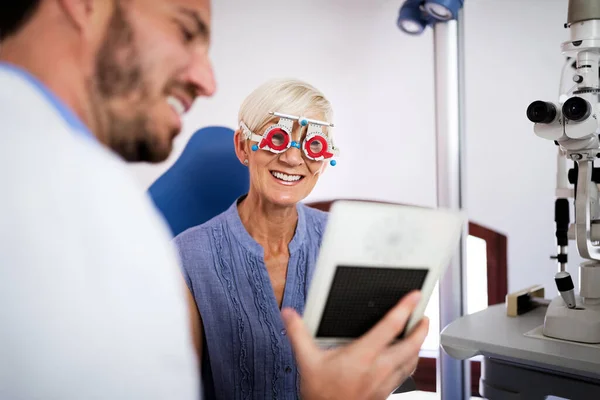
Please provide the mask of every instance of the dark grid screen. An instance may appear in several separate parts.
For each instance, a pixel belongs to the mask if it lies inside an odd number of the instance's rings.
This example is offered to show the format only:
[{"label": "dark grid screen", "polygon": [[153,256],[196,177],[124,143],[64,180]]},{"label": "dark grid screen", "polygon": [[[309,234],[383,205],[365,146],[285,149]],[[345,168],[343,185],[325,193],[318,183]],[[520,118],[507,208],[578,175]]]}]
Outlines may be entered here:
[{"label": "dark grid screen", "polygon": [[421,290],[428,272],[427,268],[383,268],[347,266],[339,266],[336,270],[328,297],[317,333],[317,337],[328,338],[358,338],[372,327],[404,296],[413,290]]}]

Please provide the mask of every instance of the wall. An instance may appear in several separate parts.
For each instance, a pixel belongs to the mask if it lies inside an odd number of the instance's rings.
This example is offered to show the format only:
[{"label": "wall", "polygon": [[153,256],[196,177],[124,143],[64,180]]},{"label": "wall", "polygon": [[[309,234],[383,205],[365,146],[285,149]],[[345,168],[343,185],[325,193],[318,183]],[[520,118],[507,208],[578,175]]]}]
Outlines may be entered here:
[{"label": "wall", "polygon": [[289,76],[304,79],[321,89],[330,99],[334,105],[336,144],[341,148],[342,156],[334,169],[329,167],[310,199],[327,199],[332,197],[357,196],[434,205],[435,201],[432,39],[430,32],[422,37],[411,38],[401,34],[395,24],[399,5],[397,1],[328,0],[290,1],[259,0],[251,2],[220,0],[214,2],[214,38],[212,51],[218,86],[217,94],[211,99],[197,101],[187,118],[185,131],[176,141],[176,152],[166,164],[159,166],[138,166],[133,169],[145,185],[150,184],[174,160],[193,131],[208,124],[224,124],[235,127],[238,108],[245,96],[261,83],[272,77]]},{"label": "wall", "polygon": [[[417,38],[400,33],[395,24],[401,1],[366,0],[314,0],[292,1],[258,0],[251,2],[213,0],[214,38],[212,52],[218,85],[217,94],[211,99],[199,99],[186,118],[184,131],[176,141],[174,153],[168,161],[158,166],[136,165],[132,169],[144,186],[148,186],[177,158],[190,135],[199,127],[215,124],[235,126],[238,107],[245,96],[258,85],[270,77],[291,76],[307,80],[325,92],[335,107],[336,141],[343,151],[338,165],[328,170],[308,200],[348,197],[370,198],[435,206],[435,160],[433,82],[433,46],[431,30]],[[566,19],[567,0],[467,0],[465,9],[466,53],[467,204],[472,220],[507,234],[509,239],[509,291],[542,282],[554,295],[553,275],[556,266],[548,257],[555,252],[553,219],[555,146],[535,136],[525,113],[528,104],[537,98],[556,100],[562,59],[559,44],[568,38],[562,26]]]},{"label": "wall", "polygon": [[[507,234],[509,251],[509,291],[515,291],[536,283],[544,284],[549,293],[556,294],[553,278],[557,265],[548,257],[556,252],[554,234],[554,196],[556,161],[556,148],[554,144],[535,135],[531,124],[526,117],[527,106],[536,99],[558,101],[559,81],[564,60],[559,46],[569,38],[569,32],[563,26],[567,17],[567,0],[467,0],[465,10],[467,154],[467,200],[471,219]],[[569,269],[576,280],[578,273],[576,263],[570,262]],[[575,254],[575,248],[571,245],[570,254]]]}]

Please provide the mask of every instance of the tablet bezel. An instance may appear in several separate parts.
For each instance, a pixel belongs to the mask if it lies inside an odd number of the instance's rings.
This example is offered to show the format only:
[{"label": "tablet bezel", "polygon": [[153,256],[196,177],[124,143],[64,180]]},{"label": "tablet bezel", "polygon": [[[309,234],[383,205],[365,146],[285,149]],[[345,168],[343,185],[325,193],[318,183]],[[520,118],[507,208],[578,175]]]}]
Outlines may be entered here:
[{"label": "tablet bezel", "polygon": [[[398,268],[403,269],[424,268],[428,270],[424,283],[420,289],[422,296],[407,324],[404,332],[407,336],[422,318],[434,288],[453,257],[457,252],[461,236],[466,230],[467,219],[463,212],[386,203],[352,200],[340,200],[332,203],[315,270],[308,293],[303,318],[310,333],[321,345],[328,346],[348,343],[358,338],[334,338],[317,336],[336,270],[339,266],[353,266],[371,268]],[[402,245],[408,248],[412,245],[413,253],[408,256],[404,255],[400,247],[382,245],[371,245],[386,236],[400,235],[404,241]],[[410,241],[411,230],[418,231],[419,240],[415,239],[415,243],[404,245]],[[427,237],[436,249],[435,253],[425,244],[420,242]],[[384,256],[377,255],[377,246],[381,247]],[[405,221],[406,225],[398,223],[393,221]]]}]

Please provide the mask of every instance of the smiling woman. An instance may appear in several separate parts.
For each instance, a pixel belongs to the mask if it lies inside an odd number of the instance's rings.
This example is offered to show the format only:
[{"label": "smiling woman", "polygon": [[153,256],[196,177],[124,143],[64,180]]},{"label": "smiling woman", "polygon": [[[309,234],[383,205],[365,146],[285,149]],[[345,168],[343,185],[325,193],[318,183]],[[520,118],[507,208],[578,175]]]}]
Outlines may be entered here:
[{"label": "smiling woman", "polygon": [[323,94],[307,83],[296,80],[272,80],[262,85],[249,95],[240,107],[239,127],[234,136],[235,152],[240,162],[249,168],[250,191],[237,200],[224,213],[205,223],[181,233],[174,239],[182,262],[184,275],[189,291],[189,302],[200,311],[192,320],[193,333],[202,362],[202,376],[207,399],[253,398],[299,398],[299,376],[291,346],[280,315],[281,307],[290,307],[302,314],[310,281],[312,277],[326,221],[326,213],[303,205],[301,201],[309,195],[329,163],[334,165],[333,158],[337,153],[331,137],[332,107]]},{"label": "smiling woman", "polygon": [[[331,121],[333,112],[330,104],[322,94],[306,83],[293,80],[274,80],[264,84],[247,97],[240,109],[239,118],[241,128],[236,134],[236,152],[240,160],[247,160],[250,169],[251,183],[256,185],[255,191],[251,190],[249,196],[261,194],[275,204],[287,205],[297,203],[310,193],[326,165],[323,161],[332,157],[334,151],[331,132]],[[255,151],[259,149],[268,151]]]}]

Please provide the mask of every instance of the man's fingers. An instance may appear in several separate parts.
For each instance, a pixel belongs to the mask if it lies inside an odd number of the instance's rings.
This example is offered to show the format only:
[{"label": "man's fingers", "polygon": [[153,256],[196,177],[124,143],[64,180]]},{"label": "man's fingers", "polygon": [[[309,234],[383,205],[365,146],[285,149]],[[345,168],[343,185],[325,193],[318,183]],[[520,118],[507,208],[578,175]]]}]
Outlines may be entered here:
[{"label": "man's fingers", "polygon": [[423,318],[411,333],[405,340],[412,342],[413,346],[420,348],[427,336],[429,331],[429,322],[430,322],[428,317],[423,317]]},{"label": "man's fingers", "polygon": [[309,364],[315,362],[320,351],[304,324],[300,316],[293,309],[287,308],[282,310],[282,318],[286,327],[287,334],[292,345],[298,365],[301,370]]},{"label": "man's fingers", "polygon": [[[389,350],[381,357],[389,357],[396,364],[396,368],[399,369],[411,365],[414,361],[418,359],[418,355],[422,345],[428,333],[429,327],[429,319],[425,316],[415,328],[408,337],[390,347]],[[412,370],[408,372],[412,374]]]},{"label": "man's fingers", "polygon": [[414,330],[409,337],[394,345],[387,350],[381,357],[382,361],[391,365],[391,372],[380,385],[386,391],[392,391],[413,374],[417,366],[419,358],[419,351],[427,334],[429,325],[429,320],[425,317]]},{"label": "man's fingers", "polygon": [[393,308],[369,331],[360,339],[353,344],[374,354],[378,353],[396,339],[404,328],[408,319],[419,300],[421,296],[420,292],[412,292],[407,295]]}]

